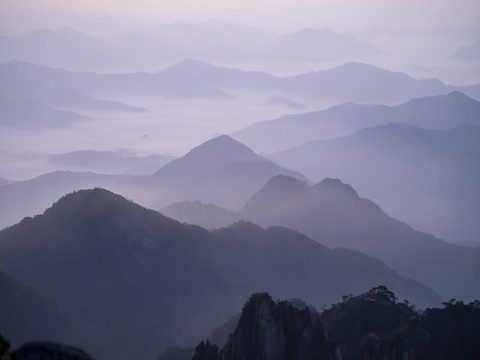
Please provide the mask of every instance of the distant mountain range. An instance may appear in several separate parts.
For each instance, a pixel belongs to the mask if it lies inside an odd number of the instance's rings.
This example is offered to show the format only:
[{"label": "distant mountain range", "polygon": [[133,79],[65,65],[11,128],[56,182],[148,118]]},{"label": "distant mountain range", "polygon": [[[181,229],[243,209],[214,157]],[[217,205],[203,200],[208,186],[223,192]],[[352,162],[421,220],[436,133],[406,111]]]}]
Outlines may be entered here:
[{"label": "distant mountain range", "polygon": [[244,219],[265,226],[280,225],[299,231],[327,246],[354,249],[377,257],[401,274],[420,281],[433,288],[445,299],[454,297],[468,301],[477,299],[480,295],[476,274],[480,269],[480,247],[470,248],[449,244],[437,238],[415,230],[385,214],[381,208],[370,200],[359,197],[353,188],[336,179],[326,179],[313,186],[295,179],[283,176],[275,176],[260,191],[253,195],[243,208],[236,215],[214,207],[188,202],[176,204],[164,209],[165,213],[181,221],[215,227],[215,220],[217,216],[217,226],[224,225],[227,219]]},{"label": "distant mountain range", "polygon": [[[19,181],[0,185],[0,227],[11,225],[26,217],[41,212],[60,196],[75,190],[101,186],[122,194],[152,208],[160,209],[171,203],[183,200],[200,200],[204,202],[213,203],[232,209],[239,209],[250,196],[259,189],[273,176],[281,174],[303,180],[307,180],[302,174],[279,166],[267,159],[256,154],[247,147],[228,136],[224,135],[210,140],[193,149],[183,157],[174,160],[163,166],[159,163],[157,170],[151,175],[138,176],[102,175],[90,172],[56,171],[25,181]],[[111,163],[105,167],[114,165],[114,160],[125,161],[109,153],[74,153],[52,158],[60,164],[74,166],[85,162],[89,156],[94,156],[96,161],[105,162],[107,157]],[[140,164],[144,160],[131,158],[132,163]],[[90,161],[91,166],[95,165]]]},{"label": "distant mountain range", "polygon": [[471,44],[467,46],[461,48],[456,51],[451,57],[458,60],[479,62],[480,60],[480,41]]},{"label": "distant mountain range", "polygon": [[3,50],[0,56],[0,63],[16,59],[46,66],[59,67],[80,71],[104,72],[116,72],[137,71],[165,66],[189,58],[211,61],[215,63],[225,63],[299,61],[323,60],[368,55],[379,53],[378,49],[350,34],[340,35],[329,29],[307,29],[281,36],[257,27],[251,27],[219,20],[212,20],[202,23],[187,23],[179,21],[175,23],[149,28],[134,32],[124,33],[107,38],[93,37],[70,28],[48,29],[26,33],[20,36],[0,36],[0,46]]},{"label": "distant mountain range", "polygon": [[[416,97],[446,94],[456,89],[435,79],[417,80],[402,73],[395,73],[368,65],[355,63],[348,63],[332,69],[284,78],[278,78],[262,72],[248,72],[215,66],[195,60],[186,60],[156,73],[102,74],[70,71],[44,67],[23,62],[15,61],[0,65],[0,96],[5,101],[34,101],[54,107],[99,111],[146,112],[144,108],[133,106],[110,100],[101,100],[101,96],[114,96],[120,94],[151,95],[174,99],[198,99],[222,101],[232,99],[234,91],[246,91],[258,94],[264,92],[271,96],[295,94],[314,100],[325,99],[336,101],[383,102],[387,103],[406,101]],[[457,88],[474,96],[478,92],[477,86]]]},{"label": "distant mountain range", "polygon": [[26,216],[32,216],[41,213],[57,199],[62,196],[73,191],[84,188],[90,188],[102,186],[112,189],[118,189],[118,184],[126,181],[130,177],[115,175],[105,175],[88,172],[55,171],[24,181],[16,181],[8,182],[0,186],[0,228],[12,225],[18,222]]},{"label": "distant mountain range", "polygon": [[480,102],[470,98],[459,92],[453,92],[447,95],[430,96],[411,100],[402,104],[394,106],[376,105],[364,105],[352,103],[346,103],[331,107],[325,110],[285,116],[273,120],[258,122],[236,132],[232,136],[257,151],[270,153],[282,150],[314,140],[329,139],[352,134],[364,128],[395,122],[415,125],[430,129],[449,130],[464,124],[480,125]]},{"label": "distant mountain range", "polygon": [[[409,125],[392,123],[362,130],[352,135],[329,140],[317,140],[283,151],[272,154],[269,158],[279,164],[300,171],[311,179],[319,180],[325,177],[337,177],[353,185],[362,195],[375,201],[390,214],[417,228],[453,242],[478,243],[476,235],[480,229],[480,193],[477,182],[480,175],[478,160],[480,153],[480,126],[470,125],[461,126],[448,131],[428,130]],[[462,121],[460,116],[454,121]]]},{"label": "distant mountain range", "polygon": [[[180,200],[199,200],[212,203],[232,209],[239,209],[244,203],[245,199],[256,191],[271,177],[280,174],[290,176],[302,180],[307,179],[301,174],[279,166],[267,159],[256,154],[247,147],[228,136],[224,135],[210,140],[193,149],[184,156],[174,160],[164,166],[151,176],[140,181],[139,186],[150,188],[150,198],[154,197],[158,199],[158,209],[169,203]],[[159,188],[166,191],[158,193]]]},{"label": "distant mountain range", "polygon": [[88,120],[91,118],[70,111],[58,110],[48,105],[27,100],[13,101],[0,101],[0,124],[5,126],[21,128],[63,128],[79,122]]},{"label": "distant mountain range", "polygon": [[78,171],[90,171],[105,174],[148,175],[153,174],[161,167],[176,158],[168,155],[159,155],[137,156],[121,151],[114,152],[110,151],[80,150],[67,153],[57,154],[49,156],[49,162],[53,165],[63,170]]},{"label": "distant mountain range", "polygon": [[[297,232],[278,227],[264,229],[248,223],[240,223],[211,233],[199,227],[181,224],[103,189],[76,191],[62,198],[41,215],[30,218],[0,232],[0,270],[29,287],[69,317],[79,319],[103,336],[103,348],[95,348],[87,341],[96,335],[91,329],[86,333],[79,326],[76,344],[97,358],[110,359],[152,358],[170,343],[191,344],[233,315],[252,292],[262,290],[283,298],[300,297],[311,303],[328,305],[347,293],[364,291],[378,284],[384,284],[401,296],[422,307],[436,304],[441,300],[436,293],[418,282],[401,277],[375,258],[347,249],[329,249]],[[19,319],[21,308],[14,302],[9,305],[6,315],[13,327],[1,330],[7,338],[14,332],[18,342],[31,340],[37,330],[25,326]],[[31,306],[30,312],[41,311],[41,307]],[[118,355],[112,356],[111,349],[117,350]]]}]

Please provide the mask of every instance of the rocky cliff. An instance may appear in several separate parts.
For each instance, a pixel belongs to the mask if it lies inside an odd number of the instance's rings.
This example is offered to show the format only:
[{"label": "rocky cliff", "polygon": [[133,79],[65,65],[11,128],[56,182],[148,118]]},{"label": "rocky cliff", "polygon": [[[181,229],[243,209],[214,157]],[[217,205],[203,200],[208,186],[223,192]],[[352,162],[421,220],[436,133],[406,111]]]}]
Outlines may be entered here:
[{"label": "rocky cliff", "polygon": [[193,360],[416,360],[444,360],[453,359],[480,360],[480,302],[476,301],[467,305],[453,300],[444,304],[444,309],[428,309],[419,313],[407,302],[397,302],[395,295],[384,286],[379,286],[359,296],[345,295],[342,302],[321,313],[296,301],[275,301],[266,293],[253,294],[244,306],[235,331],[231,333],[225,346],[221,349],[209,342],[202,342],[197,346]]},{"label": "rocky cliff", "polygon": [[287,301],[276,302],[266,293],[259,293],[251,296],[244,307],[236,329],[220,352],[216,352],[216,347],[208,343],[201,343],[196,349],[194,360],[211,360],[215,359],[230,360],[292,360],[296,359],[341,360],[341,354],[338,346],[329,341],[325,328],[319,318],[317,313],[313,313],[308,307],[299,308]]}]

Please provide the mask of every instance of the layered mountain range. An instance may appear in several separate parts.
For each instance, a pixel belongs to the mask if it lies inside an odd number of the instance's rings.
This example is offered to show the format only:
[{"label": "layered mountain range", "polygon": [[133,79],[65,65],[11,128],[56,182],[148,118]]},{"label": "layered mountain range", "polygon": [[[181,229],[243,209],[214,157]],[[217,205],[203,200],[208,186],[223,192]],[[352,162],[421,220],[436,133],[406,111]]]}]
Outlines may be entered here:
[{"label": "layered mountain range", "polygon": [[480,269],[480,249],[453,245],[427,234],[415,230],[403,223],[390,217],[377,205],[369,200],[361,198],[351,186],[344,184],[338,179],[326,179],[313,186],[289,177],[279,176],[273,178],[259,191],[252,196],[241,210],[237,214],[194,202],[183,202],[168,207],[163,210],[166,214],[179,220],[211,227],[224,226],[227,220],[245,219],[264,226],[280,225],[299,231],[330,247],[343,247],[360,251],[376,256],[401,274],[418,280],[430,286],[445,299],[455,297],[470,301],[477,299],[480,295],[476,274]]},{"label": "layered mountain range", "polygon": [[[0,232],[0,270],[9,275],[4,282],[8,297],[13,293],[27,294],[28,302],[37,303],[38,296],[21,289],[27,287],[44,299],[41,303],[52,305],[32,306],[29,310],[47,326],[53,321],[42,309],[46,306],[68,317],[64,330],[57,326],[55,339],[82,347],[96,358],[151,358],[170,343],[187,344],[194,342],[231,316],[252,292],[266,290],[280,298],[302,297],[311,303],[328,305],[349,292],[360,292],[378,284],[385,284],[401,296],[422,307],[438,304],[441,298],[432,290],[418,282],[401,277],[375,258],[347,249],[330,249],[297,232],[279,227],[264,229],[249,223],[238,223],[230,227],[210,232],[197,226],[183,225],[152,210],[148,210],[106,190],[96,189],[75,192],[62,198],[41,215],[29,218]],[[35,338],[35,330],[18,321],[22,307],[7,301],[5,315],[10,326],[1,330],[17,344]]]},{"label": "layered mountain range", "polygon": [[[158,209],[176,201],[195,199],[234,209],[240,208],[246,200],[272,177],[281,174],[294,177],[300,180],[307,180],[302,174],[282,167],[255,153],[247,147],[225,135],[210,140],[193,149],[181,158],[176,159],[161,167],[154,174],[142,176],[114,175],[106,175],[86,172],[59,171],[39,176],[31,180],[8,183],[0,187],[0,211],[1,217],[0,226],[11,225],[21,220],[25,216],[31,216],[43,211],[58,198],[67,193],[81,188],[104,187],[123,194],[147,206]],[[100,154],[94,153],[99,161]],[[114,164],[110,162],[106,167]]]},{"label": "layered mountain range", "polygon": [[432,96],[417,98],[395,106],[368,104],[344,103],[324,110],[299,114],[287,115],[277,119],[259,122],[236,132],[231,136],[259,152],[266,153],[273,153],[304,144],[314,140],[324,140],[351,135],[365,128],[388,124],[393,122],[422,127],[426,129],[449,130],[462,125],[480,125],[480,103],[458,91],[444,95]]},{"label": "layered mountain range", "polygon": [[[454,87],[446,85],[435,79],[416,80],[402,73],[396,73],[360,63],[349,63],[327,70],[303,74],[291,77],[280,78],[261,72],[247,72],[229,68],[215,66],[196,60],[187,60],[155,73],[145,73],[103,74],[69,71],[62,69],[45,67],[15,60],[0,66],[0,95],[3,101],[10,103],[29,101],[39,103],[53,107],[72,110],[105,111],[138,113],[148,111],[145,108],[108,99],[119,94],[128,95],[154,95],[169,99],[191,99],[230,100],[239,91],[255,93],[264,92],[284,94],[287,98],[291,94],[317,101],[321,99],[332,101],[384,102],[397,103],[419,97],[446,94],[456,89],[476,97],[474,87]],[[4,114],[14,119],[22,115],[11,105],[4,109]],[[8,120],[6,124],[15,127],[15,122]]]},{"label": "layered mountain range", "polygon": [[[306,29],[283,35],[278,35],[260,28],[245,26],[220,20],[211,20],[203,23],[186,23],[180,21],[170,24],[123,33],[109,37],[95,37],[67,27],[54,30],[48,29],[30,32],[19,36],[0,36],[0,45],[3,50],[0,58],[0,62],[16,59],[56,67],[63,67],[75,70],[102,71],[115,69],[122,72],[155,67],[180,61],[192,57],[216,63],[241,63],[251,61],[264,62],[328,60],[332,59],[370,55],[380,53],[379,49],[351,34],[339,34],[329,29]],[[79,56],[86,53],[90,56]]]}]

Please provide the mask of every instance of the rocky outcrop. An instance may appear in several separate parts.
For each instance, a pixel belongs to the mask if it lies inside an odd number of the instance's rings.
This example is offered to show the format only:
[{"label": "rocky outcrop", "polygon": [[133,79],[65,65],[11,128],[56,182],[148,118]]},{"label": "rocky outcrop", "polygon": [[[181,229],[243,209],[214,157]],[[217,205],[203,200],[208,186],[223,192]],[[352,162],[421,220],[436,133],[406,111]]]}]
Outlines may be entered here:
[{"label": "rocky outcrop", "polygon": [[397,303],[395,294],[383,286],[378,286],[359,296],[345,295],[341,303],[334,305],[320,314],[313,308],[298,300],[274,302],[267,293],[253,294],[244,306],[235,331],[230,334],[225,346],[219,351],[216,345],[202,342],[195,350],[194,360],[419,360],[448,360],[452,359],[473,360],[480,360],[480,301],[467,304],[453,300],[444,304],[444,309],[429,309],[419,313],[406,302]]},{"label": "rocky outcrop", "polygon": [[[253,294],[244,307],[236,329],[220,352],[215,357],[219,360],[294,360],[298,359],[313,360],[342,360],[339,348],[333,343],[329,342],[327,334],[318,316],[307,307],[300,309],[286,301],[274,302],[267,293]],[[215,350],[211,344],[202,342],[196,349],[193,360],[213,360]]]}]

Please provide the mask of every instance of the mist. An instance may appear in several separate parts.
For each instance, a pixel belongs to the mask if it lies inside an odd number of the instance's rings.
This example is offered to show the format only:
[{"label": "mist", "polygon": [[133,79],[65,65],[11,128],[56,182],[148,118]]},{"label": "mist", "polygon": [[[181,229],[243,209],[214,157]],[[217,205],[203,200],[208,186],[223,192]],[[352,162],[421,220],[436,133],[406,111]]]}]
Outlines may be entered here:
[{"label": "mist", "polygon": [[[399,297],[387,296],[403,315],[424,316],[416,308],[468,306],[480,298],[477,275],[480,262],[480,161],[480,4],[475,0],[435,1],[263,1],[119,1],[0,0],[0,287],[10,295],[0,300],[0,313],[9,322],[0,332],[15,348],[37,338],[81,347],[98,359],[174,359],[175,350],[187,360],[200,340],[228,337],[239,323],[240,309],[257,291],[281,299],[300,299],[323,311],[342,299],[342,306],[377,296],[376,287],[386,285]],[[352,340],[359,352],[362,338]]]}]

